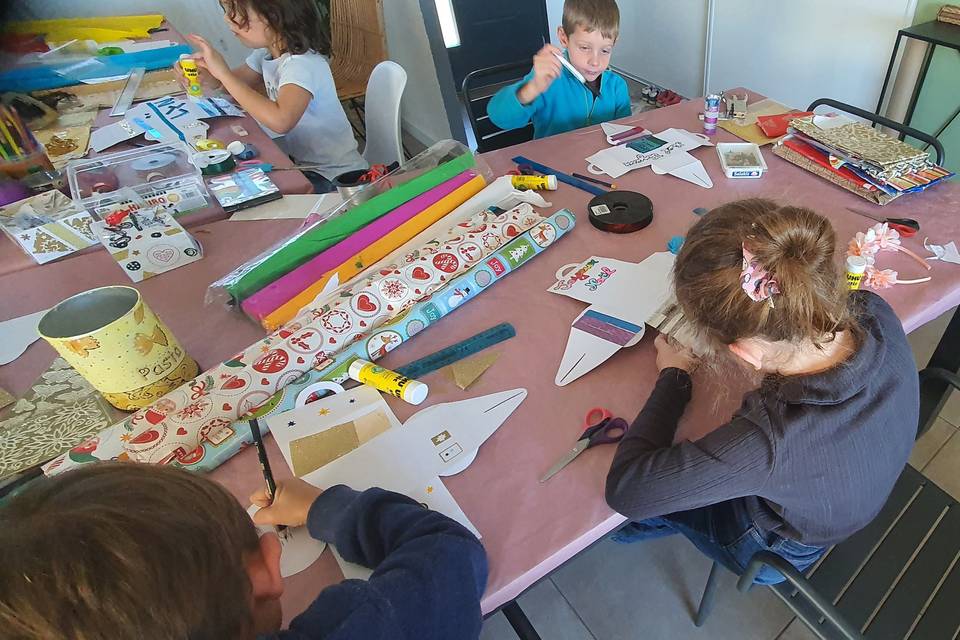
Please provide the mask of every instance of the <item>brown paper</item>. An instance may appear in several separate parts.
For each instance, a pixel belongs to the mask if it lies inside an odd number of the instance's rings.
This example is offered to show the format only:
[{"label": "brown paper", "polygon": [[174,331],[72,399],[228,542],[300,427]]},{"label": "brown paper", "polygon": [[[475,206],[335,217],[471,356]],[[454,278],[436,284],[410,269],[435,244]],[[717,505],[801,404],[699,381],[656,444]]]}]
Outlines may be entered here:
[{"label": "brown paper", "polygon": [[471,386],[484,372],[494,364],[499,357],[499,353],[495,352],[480,354],[454,363],[449,366],[449,372],[454,382],[460,389],[465,390]]}]

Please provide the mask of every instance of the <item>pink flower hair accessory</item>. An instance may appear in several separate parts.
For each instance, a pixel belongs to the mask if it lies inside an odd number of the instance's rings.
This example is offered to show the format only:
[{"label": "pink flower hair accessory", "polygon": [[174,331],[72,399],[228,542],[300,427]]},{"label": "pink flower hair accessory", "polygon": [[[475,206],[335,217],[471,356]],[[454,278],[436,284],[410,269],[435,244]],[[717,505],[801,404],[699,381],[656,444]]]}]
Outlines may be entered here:
[{"label": "pink flower hair accessory", "polygon": [[882,252],[898,251],[907,255],[923,266],[926,270],[932,269],[931,265],[915,253],[902,246],[899,232],[884,222],[875,224],[865,232],[858,232],[848,245],[848,256],[860,256],[866,259],[867,265],[862,284],[873,289],[885,289],[897,284],[916,284],[931,280],[930,276],[916,279],[904,280],[899,279],[898,272],[890,269],[879,270],[875,265],[877,255]]},{"label": "pink flower hair accessory", "polygon": [[743,260],[740,281],[743,289],[751,299],[756,302],[770,301],[771,306],[773,306],[771,296],[781,293],[778,283],[770,273],[763,267],[752,253],[743,244],[742,248]]}]

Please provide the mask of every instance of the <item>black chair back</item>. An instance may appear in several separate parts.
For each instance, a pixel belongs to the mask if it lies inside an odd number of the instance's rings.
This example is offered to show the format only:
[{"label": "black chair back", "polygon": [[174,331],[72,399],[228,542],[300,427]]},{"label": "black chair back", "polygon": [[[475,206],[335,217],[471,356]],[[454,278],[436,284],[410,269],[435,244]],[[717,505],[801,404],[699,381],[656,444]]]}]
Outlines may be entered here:
[{"label": "black chair back", "polygon": [[531,64],[529,60],[509,63],[473,71],[465,76],[462,86],[462,95],[468,118],[476,139],[478,152],[482,153],[522,143],[533,139],[533,128],[532,124],[521,129],[509,130],[502,130],[492,123],[487,114],[487,105],[495,92],[505,84],[519,80],[530,70]]}]

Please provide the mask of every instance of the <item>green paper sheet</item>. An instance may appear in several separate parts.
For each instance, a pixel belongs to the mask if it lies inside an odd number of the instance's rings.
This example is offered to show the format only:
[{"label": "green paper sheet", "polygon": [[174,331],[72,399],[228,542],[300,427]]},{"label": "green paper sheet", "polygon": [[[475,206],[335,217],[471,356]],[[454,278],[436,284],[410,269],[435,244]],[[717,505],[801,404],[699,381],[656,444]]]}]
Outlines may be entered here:
[{"label": "green paper sheet", "polygon": [[475,166],[476,162],[473,153],[465,153],[383,193],[316,227],[289,241],[262,262],[226,287],[234,301],[241,302],[257,291],[303,264],[316,255],[346,238],[361,228],[432,188]]}]

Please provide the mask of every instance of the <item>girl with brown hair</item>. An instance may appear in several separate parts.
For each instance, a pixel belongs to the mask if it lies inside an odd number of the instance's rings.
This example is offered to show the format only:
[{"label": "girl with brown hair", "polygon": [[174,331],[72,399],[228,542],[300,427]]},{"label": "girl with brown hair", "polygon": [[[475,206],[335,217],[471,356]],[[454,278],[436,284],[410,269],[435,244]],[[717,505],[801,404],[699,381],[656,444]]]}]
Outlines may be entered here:
[{"label": "girl with brown hair", "polygon": [[[836,237],[829,222],[809,209],[779,205],[767,200],[744,200],[723,205],[709,212],[691,228],[674,267],[675,290],[680,307],[704,346],[716,356],[729,354],[743,366],[763,376],[759,388],[747,393],[730,421],[696,442],[673,442],[677,424],[692,393],[691,373],[697,359],[659,335],[656,341],[659,378],[645,406],[620,443],[607,478],[606,495],[609,505],[634,521],[613,537],[627,543],[681,532],[703,552],[739,575],[757,550],[776,552],[802,570],[819,559],[825,547],[843,540],[870,522],[879,512],[909,456],[916,431],[919,400],[915,363],[900,322],[885,300],[869,292],[849,292],[840,268]],[[784,580],[780,573],[765,567],[756,581],[768,584]]]}]

